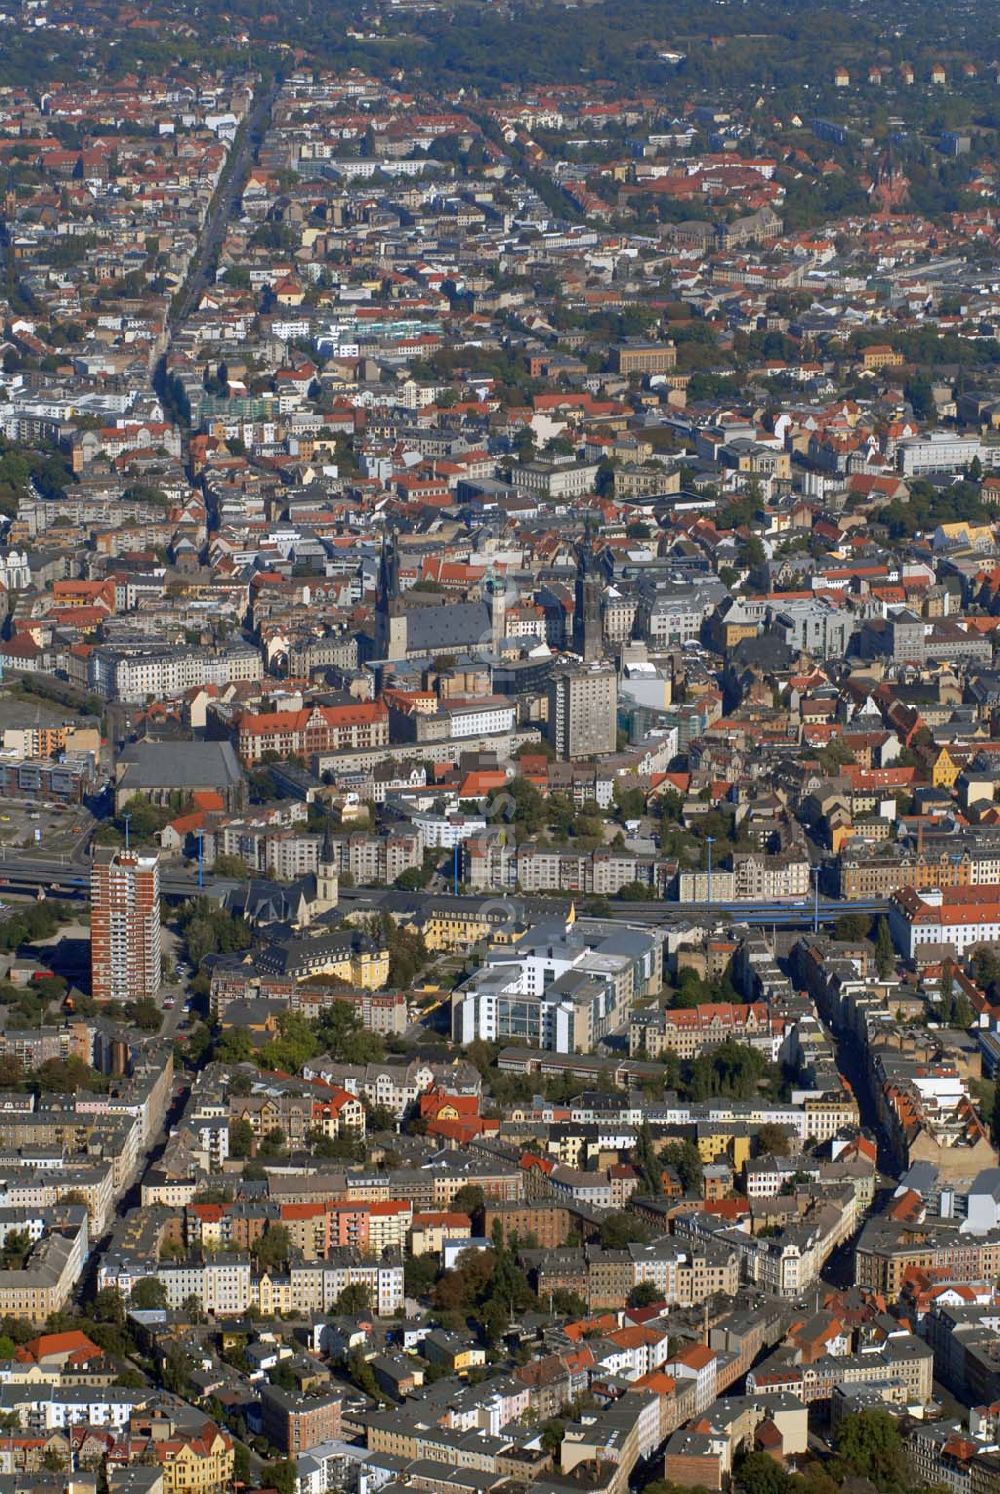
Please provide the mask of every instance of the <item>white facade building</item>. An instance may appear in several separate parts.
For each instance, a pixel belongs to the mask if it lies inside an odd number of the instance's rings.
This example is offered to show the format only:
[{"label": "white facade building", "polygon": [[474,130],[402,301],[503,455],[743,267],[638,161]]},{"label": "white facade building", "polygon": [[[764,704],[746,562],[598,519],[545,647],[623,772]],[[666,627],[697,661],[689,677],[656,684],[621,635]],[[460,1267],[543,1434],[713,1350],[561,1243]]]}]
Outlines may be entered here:
[{"label": "white facade building", "polygon": [[950,946],[960,955],[980,944],[1000,941],[1000,891],[994,886],[934,888],[918,892],[912,888],[901,888],[892,894],[889,903],[889,926],[896,946],[907,959],[914,959],[921,950],[943,945]]}]

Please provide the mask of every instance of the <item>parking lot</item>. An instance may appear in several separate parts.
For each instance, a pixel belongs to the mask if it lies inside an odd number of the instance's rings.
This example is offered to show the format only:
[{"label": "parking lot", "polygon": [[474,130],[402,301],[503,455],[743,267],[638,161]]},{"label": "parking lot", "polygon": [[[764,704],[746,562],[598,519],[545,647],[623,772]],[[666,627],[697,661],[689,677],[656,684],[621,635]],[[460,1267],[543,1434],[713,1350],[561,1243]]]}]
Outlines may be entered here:
[{"label": "parking lot", "polygon": [[82,805],[57,805],[50,802],[0,799],[0,851],[39,847],[56,856],[70,856],[93,824],[91,816]]}]

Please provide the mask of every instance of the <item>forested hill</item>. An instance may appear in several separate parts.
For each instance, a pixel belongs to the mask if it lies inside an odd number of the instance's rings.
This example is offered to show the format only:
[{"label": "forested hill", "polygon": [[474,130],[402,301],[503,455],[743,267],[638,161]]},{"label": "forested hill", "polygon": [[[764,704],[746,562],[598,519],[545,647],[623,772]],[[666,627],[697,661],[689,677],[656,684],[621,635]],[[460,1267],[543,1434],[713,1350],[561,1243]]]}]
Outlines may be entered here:
[{"label": "forested hill", "polygon": [[[303,62],[384,73],[400,69],[422,86],[444,94],[459,89],[494,94],[499,86],[606,81],[617,88],[652,90],[685,101],[702,91],[733,95],[750,88],[772,96],[776,110],[822,105],[835,64],[864,66],[953,56],[969,47],[978,55],[982,35],[991,33],[996,11],[983,0],[947,7],[890,0],[834,6],[795,0],[716,1],[608,0],[604,4],[508,3],[487,7],[462,0],[431,6],[396,7],[374,0],[237,0],[233,3],[188,5],[181,0],[151,0],[138,19],[133,6],[54,0],[45,28],[20,28],[11,10],[0,53],[0,85],[28,87],[77,76],[90,66],[107,79],[161,69],[185,61],[250,60],[267,71],[284,71]],[[993,76],[981,77],[981,108],[988,108]]]}]

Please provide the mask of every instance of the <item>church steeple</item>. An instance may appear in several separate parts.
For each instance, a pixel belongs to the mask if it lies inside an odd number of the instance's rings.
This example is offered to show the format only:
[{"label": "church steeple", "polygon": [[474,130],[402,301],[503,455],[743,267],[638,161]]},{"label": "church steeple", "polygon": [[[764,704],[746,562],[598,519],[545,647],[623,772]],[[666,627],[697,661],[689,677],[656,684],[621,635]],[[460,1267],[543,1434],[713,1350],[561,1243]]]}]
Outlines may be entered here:
[{"label": "church steeple", "polygon": [[339,895],[339,875],[333,837],[328,828],[325,833],[321,858],[318,863],[316,875],[316,904],[315,911],[319,913],[331,910],[337,906]]},{"label": "church steeple", "polygon": [[395,531],[383,532],[377,586],[377,605],[380,611],[388,607],[391,603],[399,599],[399,580],[398,557]]},{"label": "church steeple", "polygon": [[395,530],[383,534],[377,583],[375,616],[376,630],[376,651],[379,658],[393,660],[405,658],[407,651],[407,630],[406,617],[401,605],[398,546]]},{"label": "church steeple", "polygon": [[588,521],[583,539],[577,547],[577,569],[573,626],[573,651],[581,656],[587,664],[603,657],[603,627],[601,615],[601,581],[597,573],[597,563],[593,549],[591,529]]},{"label": "church steeple", "polygon": [[491,565],[485,582],[486,601],[491,623],[491,646],[493,655],[499,658],[506,633],[506,580],[498,576]]}]

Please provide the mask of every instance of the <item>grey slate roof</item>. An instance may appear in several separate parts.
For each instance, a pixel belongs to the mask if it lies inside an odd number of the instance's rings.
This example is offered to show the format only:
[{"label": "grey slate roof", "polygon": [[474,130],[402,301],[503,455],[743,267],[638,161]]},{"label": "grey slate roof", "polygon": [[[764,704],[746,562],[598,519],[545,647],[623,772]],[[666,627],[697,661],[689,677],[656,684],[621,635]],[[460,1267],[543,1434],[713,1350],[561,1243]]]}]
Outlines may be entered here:
[{"label": "grey slate roof", "polygon": [[452,650],[482,643],[488,648],[491,637],[491,627],[488,609],[484,603],[473,602],[406,609],[407,627],[407,651],[438,652],[445,649]]},{"label": "grey slate roof", "polygon": [[241,781],[241,770],[232,745],[227,742],[181,742],[161,743],[142,741],[128,744],[119,755],[119,767],[123,767],[120,782],[135,790],[169,788],[183,789],[210,786],[223,789],[235,786]]}]

